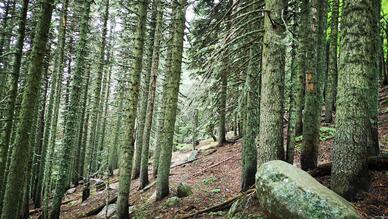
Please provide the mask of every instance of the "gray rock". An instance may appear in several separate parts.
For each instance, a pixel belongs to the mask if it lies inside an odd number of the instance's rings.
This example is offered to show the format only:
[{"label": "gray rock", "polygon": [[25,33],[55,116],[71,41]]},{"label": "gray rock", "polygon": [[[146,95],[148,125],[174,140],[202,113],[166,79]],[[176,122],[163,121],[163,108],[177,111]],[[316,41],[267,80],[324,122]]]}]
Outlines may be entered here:
[{"label": "gray rock", "polygon": [[71,188],[69,189],[68,189],[66,193],[69,194],[73,194],[76,190],[76,188]]},{"label": "gray rock", "polygon": [[94,182],[95,180],[95,185],[96,191],[101,191],[105,189],[105,182],[103,180],[99,179],[93,179]]},{"label": "gray rock", "polygon": [[99,219],[111,218],[114,217],[116,210],[117,207],[116,204],[111,204],[107,206],[106,206],[97,214],[96,218]]},{"label": "gray rock", "polygon": [[169,207],[173,207],[177,205],[178,205],[181,200],[181,199],[175,196],[168,198],[165,203],[166,206]]},{"label": "gray rock", "polygon": [[256,174],[256,193],[260,207],[267,211],[271,217],[280,218],[296,218],[300,219],[309,218],[334,218],[338,219],[343,218],[362,218],[354,208],[352,204],[334,192],[322,185],[306,172],[287,163],[282,161],[270,161],[260,166]]},{"label": "gray rock", "polygon": [[190,196],[192,193],[193,195],[193,193],[190,186],[188,184],[184,183],[180,183],[177,188],[177,196],[181,198],[184,197]]}]

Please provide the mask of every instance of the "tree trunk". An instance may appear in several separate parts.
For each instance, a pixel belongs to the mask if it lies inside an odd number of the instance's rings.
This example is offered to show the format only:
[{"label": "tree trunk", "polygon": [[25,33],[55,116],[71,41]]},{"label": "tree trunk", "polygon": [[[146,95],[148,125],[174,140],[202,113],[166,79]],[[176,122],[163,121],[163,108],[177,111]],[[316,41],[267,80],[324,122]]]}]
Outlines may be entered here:
[{"label": "tree trunk", "polygon": [[[15,110],[15,105],[18,92],[18,86],[21,64],[23,53],[23,48],[25,35],[28,6],[29,0],[23,0],[22,9],[21,8],[20,18],[18,26],[19,28],[17,36],[15,56],[10,84],[9,98],[7,100],[7,112],[4,127],[4,133],[1,133],[2,135],[0,146],[0,213],[1,213],[3,198],[5,187],[6,178],[5,174],[6,164],[13,126]],[[8,10],[8,6],[6,9]]]},{"label": "tree trunk", "polygon": [[260,108],[260,126],[258,152],[258,164],[260,165],[271,160],[284,159],[283,136],[283,105],[285,56],[285,46],[281,43],[284,39],[285,35],[285,27],[283,26],[282,13],[286,9],[287,5],[285,0],[265,0],[265,8],[271,13],[266,13],[264,19],[264,32],[262,59],[262,82]]},{"label": "tree trunk", "polygon": [[322,99],[321,94],[321,81],[324,75],[323,68],[323,60],[325,59],[324,52],[326,46],[325,39],[326,34],[327,6],[327,0],[312,0],[310,7],[310,29],[309,40],[306,64],[306,85],[305,108],[303,124],[303,146],[301,154],[301,167],[305,170],[314,169],[317,165],[320,130],[321,112]]},{"label": "tree trunk", "polygon": [[258,103],[260,103],[258,94],[260,83],[260,67],[258,67],[260,59],[255,58],[255,54],[260,53],[257,46],[251,46],[250,51],[250,60],[248,65],[246,82],[247,86],[246,97],[247,95],[246,113],[245,130],[242,155],[242,166],[241,191],[245,191],[249,189],[255,182],[255,177],[257,166],[257,160],[256,137],[258,133],[259,125],[259,116],[258,114],[260,110],[257,106]]},{"label": "tree trunk", "polygon": [[65,127],[64,131],[63,148],[62,157],[60,157],[60,166],[58,172],[58,177],[56,183],[55,190],[50,217],[52,219],[58,219],[60,212],[61,202],[67,188],[67,174],[71,160],[70,156],[72,149],[75,145],[78,134],[77,132],[79,124],[81,99],[80,92],[81,94],[82,79],[86,70],[85,66],[87,54],[87,37],[89,30],[89,25],[90,1],[86,1],[81,5],[82,9],[82,12],[80,24],[80,38],[77,46],[76,63],[71,86],[70,97],[68,105],[66,106],[67,110]]},{"label": "tree trunk", "polygon": [[374,63],[370,53],[373,48],[373,38],[371,33],[373,32],[371,12],[372,10],[372,0],[343,1],[343,13],[341,29],[341,39],[340,62],[338,74],[338,92],[335,143],[334,147],[331,183],[331,187],[334,191],[348,199],[353,199],[358,191],[367,189],[369,182],[369,178],[367,162],[367,146],[371,139],[371,123],[368,110],[370,103],[369,93],[367,92],[370,88],[370,69],[373,69]]},{"label": "tree trunk", "polygon": [[147,112],[144,129],[143,136],[143,142],[141,163],[140,174],[140,188],[142,189],[149,184],[148,173],[149,144],[152,125],[154,108],[155,103],[156,89],[156,85],[158,73],[159,63],[160,46],[160,42],[162,37],[161,28],[163,20],[163,9],[161,0],[157,0],[152,3],[155,5],[156,19],[156,25],[154,31],[153,51],[152,58],[151,72],[152,78],[151,83],[149,89],[149,95],[147,106]]},{"label": "tree trunk", "polygon": [[331,21],[331,28],[330,39],[329,52],[328,75],[327,88],[325,102],[325,123],[331,123],[333,119],[332,116],[334,105],[334,100],[336,96],[336,89],[335,85],[337,85],[336,81],[337,81],[338,77],[337,70],[337,57],[338,35],[338,28],[339,6],[339,0],[332,0]]},{"label": "tree trunk", "polygon": [[148,3],[148,0],[146,0],[137,3],[137,18],[134,42],[134,50],[133,71],[130,78],[129,87],[130,93],[128,101],[128,106],[127,121],[126,125],[127,129],[127,135],[123,145],[122,144],[120,149],[119,180],[119,188],[117,206],[117,215],[119,219],[128,218],[128,200],[130,188],[132,163],[134,144],[135,139],[134,130],[136,115],[136,110],[138,102],[139,88],[140,77],[142,69],[142,65],[144,46],[145,27]]},{"label": "tree trunk", "polygon": [[12,159],[9,167],[10,171],[8,176],[4,199],[4,203],[1,218],[3,219],[14,218],[18,218],[18,211],[16,203],[20,202],[23,196],[23,192],[22,188],[24,187],[26,175],[25,172],[27,166],[30,149],[30,137],[32,121],[35,113],[34,108],[38,98],[39,90],[41,79],[43,63],[48,38],[49,26],[47,24],[51,22],[51,17],[54,4],[54,0],[43,0],[41,3],[41,8],[33,45],[28,73],[27,81],[24,90],[21,108],[20,121],[18,125],[16,133],[15,146]]},{"label": "tree trunk", "polygon": [[173,11],[174,21],[174,26],[171,62],[172,64],[167,76],[168,80],[166,88],[167,97],[166,100],[164,123],[164,133],[161,144],[161,150],[156,187],[156,200],[160,200],[169,194],[169,179],[170,167],[172,152],[174,130],[176,118],[178,99],[179,87],[181,71],[183,47],[185,22],[186,0],[179,0],[178,4],[175,11]]}]

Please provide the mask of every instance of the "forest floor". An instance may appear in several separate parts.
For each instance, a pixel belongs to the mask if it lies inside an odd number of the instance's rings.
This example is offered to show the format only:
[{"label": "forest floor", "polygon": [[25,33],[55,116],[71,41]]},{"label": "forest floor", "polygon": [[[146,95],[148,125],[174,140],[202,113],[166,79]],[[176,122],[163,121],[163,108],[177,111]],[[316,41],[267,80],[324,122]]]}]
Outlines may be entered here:
[{"label": "forest floor", "polygon": [[[132,215],[136,218],[182,218],[191,214],[226,201],[240,194],[241,157],[242,141],[240,139],[218,148],[213,140],[203,140],[197,147],[198,152],[196,158],[193,162],[182,164],[190,156],[191,151],[183,151],[174,152],[170,179],[171,197],[176,195],[176,189],[180,182],[184,182],[192,187],[193,194],[180,200],[173,208],[166,205],[167,198],[158,202],[153,201],[152,197],[155,190],[155,185],[146,191],[139,190],[139,179],[131,182],[130,203],[135,209]],[[89,217],[85,217],[92,209],[96,209],[116,196],[118,187],[117,170],[115,175],[109,179],[109,196],[107,200],[107,190],[96,192],[93,188],[90,198],[81,204],[82,185],[78,186],[72,194],[67,194],[61,209],[61,218],[96,218],[95,214]],[[388,171],[371,171],[372,181],[370,190],[362,194],[359,200],[353,203],[362,216],[366,218],[378,217],[383,218],[388,218]],[[388,152],[388,87],[380,90],[379,138],[382,151]],[[330,162],[333,143],[333,132],[334,128],[322,123],[321,134],[321,146],[319,152],[319,164]],[[195,215],[199,218],[225,218],[228,208],[220,211]],[[329,188],[330,185],[330,176],[323,176],[316,179]],[[261,215],[254,203],[249,209],[249,214],[256,217]],[[30,210],[32,218],[36,218],[40,215],[39,209]],[[300,148],[297,144],[295,160],[299,161]],[[151,183],[155,180],[150,176]]]}]

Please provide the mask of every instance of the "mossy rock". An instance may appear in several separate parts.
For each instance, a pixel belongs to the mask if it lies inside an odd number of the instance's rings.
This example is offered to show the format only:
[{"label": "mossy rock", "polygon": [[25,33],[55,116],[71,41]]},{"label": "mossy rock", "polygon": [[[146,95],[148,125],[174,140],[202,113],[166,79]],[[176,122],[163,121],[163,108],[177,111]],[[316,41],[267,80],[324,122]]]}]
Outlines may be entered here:
[{"label": "mossy rock", "polygon": [[184,183],[180,183],[177,188],[177,196],[180,197],[180,198],[189,196],[193,194],[191,187],[188,184]]},{"label": "mossy rock", "polygon": [[334,218],[338,219],[343,218],[361,218],[351,203],[346,200],[321,184],[306,172],[287,163],[282,161],[270,161],[260,166],[256,174],[256,194],[261,208],[267,212],[271,217],[278,218],[296,218],[301,219],[306,218]]},{"label": "mossy rock", "polygon": [[179,197],[174,196],[169,198],[168,198],[165,203],[166,206],[169,207],[174,207],[178,205],[181,200]]}]

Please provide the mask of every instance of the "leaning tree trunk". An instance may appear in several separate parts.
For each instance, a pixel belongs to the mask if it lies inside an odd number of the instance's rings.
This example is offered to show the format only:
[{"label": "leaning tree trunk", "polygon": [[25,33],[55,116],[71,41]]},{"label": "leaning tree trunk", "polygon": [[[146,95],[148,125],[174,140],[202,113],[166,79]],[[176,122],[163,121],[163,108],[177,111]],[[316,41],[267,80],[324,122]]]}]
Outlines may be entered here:
[{"label": "leaning tree trunk", "polygon": [[371,82],[370,71],[373,67],[373,59],[370,55],[373,47],[373,29],[371,20],[372,0],[355,0],[351,1],[344,1],[341,34],[341,44],[338,80],[338,92],[335,142],[334,146],[331,187],[334,191],[348,199],[353,199],[359,190],[367,189],[369,185],[369,178],[367,162],[368,148],[371,138],[371,123],[368,108],[370,104],[369,91]]},{"label": "leaning tree trunk", "polygon": [[286,0],[265,0],[265,6],[266,10],[271,11],[266,13],[264,20],[264,33],[262,57],[262,82],[260,108],[260,124],[258,152],[258,164],[260,165],[271,160],[284,159],[283,136],[283,107],[284,89],[285,47],[282,42],[284,41],[285,33],[285,27],[283,26],[282,15],[283,11],[286,10],[287,4]]},{"label": "leaning tree trunk", "polygon": [[128,106],[126,130],[127,135],[123,145],[122,144],[120,149],[119,180],[119,187],[117,205],[117,215],[119,219],[125,219],[129,217],[128,206],[128,200],[130,188],[132,163],[134,144],[134,130],[138,100],[140,76],[141,75],[144,46],[145,27],[148,3],[148,0],[145,0],[137,3],[137,18],[134,42],[134,50],[133,71],[131,75],[129,87],[130,93],[128,101]]},{"label": "leaning tree trunk", "polygon": [[26,174],[25,173],[27,166],[30,148],[30,137],[32,121],[35,113],[34,108],[38,98],[43,64],[44,57],[46,49],[46,45],[48,38],[49,29],[54,5],[54,0],[42,0],[40,14],[36,30],[35,37],[33,41],[33,45],[26,83],[24,90],[22,103],[21,105],[19,122],[16,133],[15,146],[12,159],[9,167],[10,171],[8,176],[4,199],[4,202],[1,219],[18,218],[18,206],[14,203],[19,203],[23,197],[23,186],[24,188]]},{"label": "leaning tree trunk", "polygon": [[180,0],[173,14],[174,18],[174,26],[171,62],[172,62],[171,68],[169,73],[167,76],[167,84],[166,88],[167,96],[165,109],[164,126],[164,133],[161,144],[161,151],[158,170],[158,176],[156,184],[156,200],[160,200],[169,194],[169,180],[170,166],[172,153],[173,139],[176,117],[181,70],[185,24],[186,0]]},{"label": "leaning tree trunk", "polygon": [[67,187],[67,173],[71,160],[70,154],[76,142],[78,134],[77,132],[79,124],[79,112],[81,100],[81,96],[80,96],[82,84],[82,80],[85,70],[85,66],[87,54],[87,37],[89,29],[89,23],[90,6],[91,2],[87,0],[82,5],[82,14],[80,24],[80,38],[77,46],[76,63],[71,87],[69,103],[66,107],[67,111],[64,133],[62,157],[60,159],[60,166],[58,172],[58,177],[56,183],[54,196],[52,204],[52,210],[50,216],[51,219],[57,219],[59,218],[61,203]]}]

